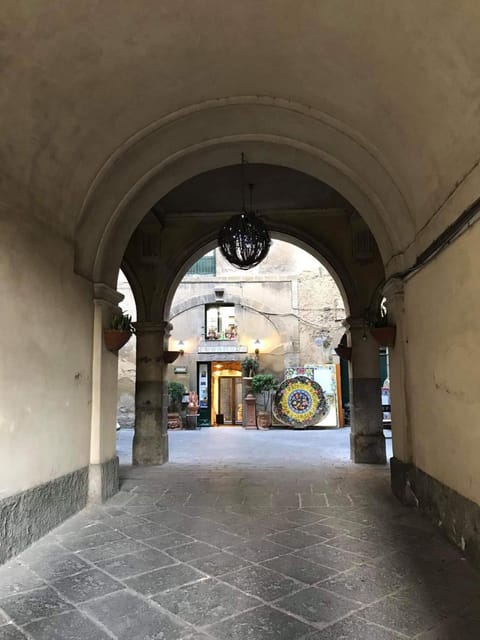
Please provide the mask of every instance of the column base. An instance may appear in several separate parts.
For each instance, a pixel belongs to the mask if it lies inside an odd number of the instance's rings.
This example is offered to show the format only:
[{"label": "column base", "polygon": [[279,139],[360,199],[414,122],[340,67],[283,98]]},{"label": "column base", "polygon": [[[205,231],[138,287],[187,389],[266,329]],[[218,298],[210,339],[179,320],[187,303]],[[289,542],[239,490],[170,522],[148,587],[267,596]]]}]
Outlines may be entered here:
[{"label": "column base", "polygon": [[350,438],[350,443],[351,459],[354,463],[365,464],[380,464],[385,465],[387,461],[386,458],[386,452],[385,439],[383,433],[371,434],[366,435],[351,433]]},{"label": "column base", "polygon": [[91,464],[89,467],[88,481],[89,487],[88,499],[89,503],[103,503],[119,491],[119,461],[117,455],[109,460],[99,464]]},{"label": "column base", "polygon": [[154,466],[161,465],[168,462],[168,434],[142,435],[136,429],[133,441],[132,456],[132,464],[135,466]]}]

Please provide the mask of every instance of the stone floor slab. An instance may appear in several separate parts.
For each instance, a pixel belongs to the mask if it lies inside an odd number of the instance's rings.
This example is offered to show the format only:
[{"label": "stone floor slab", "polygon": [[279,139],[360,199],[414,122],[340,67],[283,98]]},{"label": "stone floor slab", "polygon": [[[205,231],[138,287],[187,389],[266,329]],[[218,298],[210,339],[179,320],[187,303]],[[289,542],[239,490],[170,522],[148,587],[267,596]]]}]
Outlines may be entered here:
[{"label": "stone floor slab", "polygon": [[215,577],[252,565],[249,561],[229,553],[225,552],[221,552],[194,560],[189,562],[190,565],[211,576]]},{"label": "stone floor slab", "polygon": [[50,554],[31,561],[30,568],[44,580],[52,582],[58,579],[64,578],[79,572],[90,568],[90,565],[75,554],[62,551],[64,552],[56,554]]},{"label": "stone floor slab", "polygon": [[73,611],[67,613],[47,618],[31,623],[24,628],[34,640],[108,640],[112,637],[106,633],[97,625],[84,615],[77,611]]},{"label": "stone floor slab", "polygon": [[225,582],[250,595],[258,597],[268,602],[275,600],[292,592],[300,589],[303,585],[277,572],[266,568],[260,565],[254,565],[223,575],[221,579]]},{"label": "stone floor slab", "polygon": [[347,571],[322,582],[322,587],[344,597],[359,601],[366,604],[387,596],[397,591],[404,586],[404,579],[391,569],[367,565],[362,565],[353,568]]},{"label": "stone floor slab", "polygon": [[247,542],[227,548],[227,551],[253,562],[259,562],[283,555],[291,551],[288,547],[272,542],[266,539]]},{"label": "stone floor slab", "polygon": [[151,571],[169,565],[174,564],[176,561],[166,554],[156,550],[148,548],[144,550],[130,554],[128,554],[104,561],[100,561],[96,563],[99,568],[115,578],[122,579]]},{"label": "stone floor slab", "polygon": [[43,587],[8,598],[0,600],[0,607],[17,625],[24,625],[34,620],[45,617],[61,613],[66,611],[72,609],[72,605],[65,601],[56,591],[49,587]]},{"label": "stone floor slab", "polygon": [[191,624],[200,627],[213,624],[242,611],[260,605],[259,601],[234,589],[228,585],[218,582],[213,578],[155,596],[154,600],[162,606]]},{"label": "stone floor slab", "polygon": [[177,560],[186,562],[217,553],[219,550],[218,548],[203,542],[195,541],[194,542],[179,546],[168,548],[168,554]]},{"label": "stone floor slab", "polygon": [[138,596],[127,592],[121,591],[83,605],[83,609],[92,617],[111,631],[118,640],[179,640],[187,634],[188,630],[182,622],[170,616],[156,607],[154,603],[146,601]]},{"label": "stone floor slab", "polygon": [[327,539],[306,532],[298,528],[292,530],[282,531],[268,536],[267,540],[286,546],[293,550],[304,548],[314,545],[326,540]]},{"label": "stone floor slab", "polygon": [[293,554],[289,554],[266,561],[261,563],[266,567],[306,584],[312,585],[335,575],[337,571],[312,562]]},{"label": "stone floor slab", "polygon": [[310,636],[307,640],[405,640],[406,636],[400,635],[392,630],[386,629],[361,619],[354,615],[351,616],[332,625]]},{"label": "stone floor slab", "polygon": [[177,564],[166,567],[125,580],[125,583],[132,589],[144,595],[149,596],[192,582],[207,578],[204,574],[185,564]]},{"label": "stone floor slab", "polygon": [[124,588],[122,584],[98,569],[90,569],[52,582],[52,586],[71,602],[78,603],[102,596]]},{"label": "stone floor slab", "polygon": [[255,609],[236,616],[224,622],[221,622],[207,628],[208,632],[219,640],[223,640],[227,638],[231,640],[299,640],[305,638],[308,633],[313,630],[312,627],[276,609],[264,606]]},{"label": "stone floor slab", "polygon": [[275,603],[276,607],[289,612],[307,621],[318,624],[324,624],[333,622],[360,608],[360,604],[337,596],[330,592],[320,588],[314,587],[310,587],[281,599]]},{"label": "stone floor slab", "polygon": [[339,571],[344,571],[364,562],[365,558],[359,555],[341,550],[322,543],[316,545],[310,546],[304,549],[299,549],[294,553],[308,560]]},{"label": "stone floor slab", "polygon": [[31,590],[45,585],[44,580],[27,567],[14,560],[1,567],[0,576],[0,599],[13,595],[13,594]]},{"label": "stone floor slab", "polygon": [[9,624],[4,626],[0,627],[0,640],[26,640],[27,636],[19,629],[12,624]]}]

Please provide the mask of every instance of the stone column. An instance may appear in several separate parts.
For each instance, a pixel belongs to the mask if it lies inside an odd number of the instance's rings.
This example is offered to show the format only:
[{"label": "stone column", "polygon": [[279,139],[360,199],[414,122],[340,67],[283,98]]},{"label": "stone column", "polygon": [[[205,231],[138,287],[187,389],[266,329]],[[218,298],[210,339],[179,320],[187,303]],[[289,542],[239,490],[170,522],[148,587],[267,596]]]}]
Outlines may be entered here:
[{"label": "stone column", "polygon": [[386,451],[383,430],[381,396],[381,387],[379,361],[379,345],[370,334],[362,318],[348,318],[352,351],[352,356],[349,368],[350,378],[351,434],[351,458],[355,463],[386,464]]},{"label": "stone column", "polygon": [[93,332],[92,373],[92,399],[90,453],[89,480],[89,501],[94,502],[102,502],[118,491],[118,459],[116,455],[116,420],[117,398],[118,360],[117,354],[110,352],[105,348],[103,333],[104,328],[108,326],[113,312],[118,309],[117,305],[123,299],[123,295],[104,284],[95,283],[94,290],[93,310],[94,314]]},{"label": "stone column", "polygon": [[137,340],[136,355],[135,421],[135,432],[133,442],[132,460],[134,465],[159,465],[168,461],[167,397],[166,364],[162,356],[167,349],[169,333],[173,326],[167,322],[136,322],[136,336]]}]

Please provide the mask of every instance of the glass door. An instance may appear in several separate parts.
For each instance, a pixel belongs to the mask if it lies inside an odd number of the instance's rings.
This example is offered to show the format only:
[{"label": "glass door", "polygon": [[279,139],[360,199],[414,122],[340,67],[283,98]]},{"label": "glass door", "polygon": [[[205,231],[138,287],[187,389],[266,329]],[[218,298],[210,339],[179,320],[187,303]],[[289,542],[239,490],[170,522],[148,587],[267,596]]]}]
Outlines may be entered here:
[{"label": "glass door", "polygon": [[219,413],[224,424],[234,425],[242,423],[242,381],[241,377],[225,376],[219,377]]}]

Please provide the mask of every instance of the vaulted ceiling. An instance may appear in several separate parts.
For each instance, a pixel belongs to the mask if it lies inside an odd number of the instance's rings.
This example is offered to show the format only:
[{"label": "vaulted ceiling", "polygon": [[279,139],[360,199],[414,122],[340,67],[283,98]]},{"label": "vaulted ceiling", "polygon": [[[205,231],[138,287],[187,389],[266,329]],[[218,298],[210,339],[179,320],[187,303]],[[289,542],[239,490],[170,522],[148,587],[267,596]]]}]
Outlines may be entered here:
[{"label": "vaulted ceiling", "polygon": [[[4,211],[23,211],[52,223],[63,235],[71,236],[82,205],[102,169],[154,123],[180,110],[214,100],[251,96],[283,100],[292,114],[300,108],[321,118],[325,126],[337,130],[374,158],[396,186],[418,232],[438,218],[437,232],[478,196],[480,145],[480,50],[478,43],[480,4],[477,0],[405,0],[401,2],[336,0],[293,2],[274,0],[187,2],[179,0],[138,0],[128,3],[115,0],[35,1],[3,0],[0,14],[2,25],[0,105],[2,128],[0,156],[3,178],[0,184],[0,201]],[[246,106],[241,116],[245,131],[249,132],[249,110]],[[374,190],[379,184],[373,172],[364,181]],[[275,123],[264,117],[265,129],[274,130]],[[336,149],[327,150],[333,166],[336,160]],[[292,120],[291,139],[297,139],[296,125]],[[216,125],[223,119],[221,110],[216,116]],[[209,138],[209,125],[205,125],[204,138]]]}]

